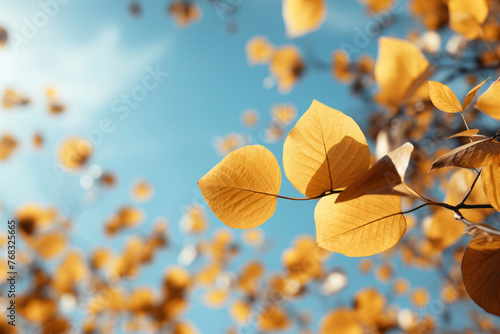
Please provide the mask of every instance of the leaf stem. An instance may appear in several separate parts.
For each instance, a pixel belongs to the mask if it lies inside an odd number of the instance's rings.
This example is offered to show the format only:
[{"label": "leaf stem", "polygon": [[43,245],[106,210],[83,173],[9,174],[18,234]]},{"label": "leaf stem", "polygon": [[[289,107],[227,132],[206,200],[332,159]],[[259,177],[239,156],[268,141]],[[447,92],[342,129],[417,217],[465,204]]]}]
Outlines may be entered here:
[{"label": "leaf stem", "polygon": [[465,118],[464,111],[462,111],[461,114],[465,125],[468,131],[469,130],[470,130],[468,126],[467,122]]},{"label": "leaf stem", "polygon": [[328,192],[315,197],[297,198],[290,197],[278,195],[274,195],[278,198],[289,200],[300,201],[313,200],[328,196],[334,194],[338,194],[342,192],[342,190],[336,190]]}]

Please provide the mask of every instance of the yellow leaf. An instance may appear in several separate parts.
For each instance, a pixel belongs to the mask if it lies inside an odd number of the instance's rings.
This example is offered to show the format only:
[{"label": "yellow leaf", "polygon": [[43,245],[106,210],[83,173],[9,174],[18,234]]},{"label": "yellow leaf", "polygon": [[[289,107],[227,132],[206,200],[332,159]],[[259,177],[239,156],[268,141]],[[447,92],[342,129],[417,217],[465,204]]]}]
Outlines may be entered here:
[{"label": "yellow leaf", "polygon": [[198,184],[205,199],[216,216],[227,225],[234,228],[247,229],[259,226],[271,217],[275,210],[281,183],[281,173],[279,164],[273,154],[263,146],[257,145],[243,147],[230,153],[216,166],[199,180]]},{"label": "yellow leaf", "polygon": [[474,98],[477,92],[482,86],[489,78],[479,84],[469,91],[465,98],[463,102],[462,110],[464,110],[465,111]]},{"label": "yellow leaf", "polygon": [[478,129],[469,129],[471,130],[466,130],[455,134],[447,138],[448,139],[459,137],[471,137],[476,135],[479,131]]},{"label": "yellow leaf", "polygon": [[202,13],[199,7],[196,3],[192,2],[176,0],[171,3],[168,10],[169,14],[175,19],[175,22],[179,27],[184,28],[188,26],[192,23],[199,21],[202,17]]},{"label": "yellow leaf", "polygon": [[402,237],[406,230],[406,222],[404,216],[400,214],[401,210],[401,200],[399,196],[379,195],[368,195],[343,203],[335,203],[338,196],[334,194],[325,197],[320,200],[315,210],[316,233],[317,243],[320,247],[352,257],[368,256],[382,252],[394,246]]},{"label": "yellow leaf", "polygon": [[181,218],[179,223],[181,230],[187,233],[194,234],[200,234],[206,231],[209,225],[209,222],[205,214],[205,210],[199,206],[193,205],[189,206]]},{"label": "yellow leaf", "polygon": [[326,0],[284,0],[283,5],[282,12],[285,25],[288,36],[293,38],[301,36],[311,32],[319,28],[326,18]]},{"label": "yellow leaf", "polygon": [[353,75],[351,68],[351,64],[348,53],[343,50],[336,50],[332,56],[332,71],[333,77],[337,80],[341,82],[348,82],[352,79]]},{"label": "yellow leaf", "polygon": [[270,61],[274,51],[274,47],[265,37],[261,36],[255,36],[248,41],[246,45],[246,51],[248,62],[251,64],[264,64]]},{"label": "yellow leaf", "polygon": [[490,165],[484,167],[481,174],[481,178],[483,185],[483,189],[484,193],[488,199],[490,204],[498,211],[500,211],[500,165]]},{"label": "yellow leaf", "polygon": [[328,334],[332,333],[341,334],[360,334],[364,333],[363,327],[361,324],[357,315],[354,311],[345,308],[341,308],[336,310],[329,313],[322,319],[319,332],[321,334]]},{"label": "yellow leaf", "polygon": [[81,166],[87,161],[89,157],[92,152],[92,147],[90,143],[86,140],[82,138],[76,137],[72,137],[63,142],[59,150],[59,158],[62,164],[66,167],[73,169],[77,168]]},{"label": "yellow leaf", "polygon": [[448,3],[449,17],[450,27],[455,31],[463,35],[470,40],[480,37],[482,33],[481,25],[486,19],[488,15],[488,5],[486,0],[450,0]]},{"label": "yellow leaf", "polygon": [[364,135],[354,120],[340,112],[314,100],[311,106],[298,121],[285,140],[283,152],[283,164],[286,175],[290,181],[301,193],[310,198],[318,196],[328,191],[346,187],[366,171],[369,166],[370,154]]},{"label": "yellow leaf", "polygon": [[475,106],[477,108],[491,117],[500,120],[500,83],[499,79],[492,84],[488,89],[488,90],[479,97]]},{"label": "yellow leaf", "polygon": [[11,155],[14,151],[18,145],[18,143],[16,139],[7,134],[4,134],[0,139],[0,161],[6,159],[11,156]]},{"label": "yellow leaf", "polygon": [[[304,285],[312,280],[321,278],[323,275],[323,266],[322,261],[325,260],[327,253],[324,249],[318,247],[313,238],[309,236],[299,236],[294,242],[294,247],[284,251],[282,256],[283,264],[286,269],[288,276],[293,278],[293,280],[300,283],[300,285]],[[303,269],[307,267],[307,271]],[[312,253],[314,256],[310,257]]]},{"label": "yellow leaf", "polygon": [[66,245],[66,239],[62,233],[54,232],[56,233],[47,234],[39,238],[34,245],[36,250],[40,256],[46,259],[52,258],[62,251],[62,250]]},{"label": "yellow leaf", "polygon": [[368,10],[371,12],[378,12],[387,9],[391,6],[393,5],[393,0],[358,0],[363,3],[364,3],[368,6]]},{"label": "yellow leaf", "polygon": [[19,314],[26,320],[31,323],[36,324],[44,323],[54,315],[57,309],[57,306],[52,299],[37,295],[23,295],[16,298],[16,304]]},{"label": "yellow leaf", "polygon": [[[444,202],[453,205],[459,204],[468,192],[477,175],[475,172],[465,169],[459,169],[453,173],[448,183],[446,196]],[[483,190],[482,177],[477,180],[474,190],[469,195],[465,203],[473,205],[484,204],[488,204],[488,199]],[[463,213],[464,217],[468,220],[479,223],[495,211],[493,209],[483,208],[475,209],[464,210]],[[453,214],[449,214],[450,219],[455,217]],[[441,223],[438,220],[437,224]]]},{"label": "yellow leaf", "polygon": [[270,73],[276,78],[279,90],[283,93],[289,92],[293,87],[302,74],[305,66],[301,55],[298,49],[291,45],[286,45],[276,50],[273,54],[270,61],[269,66]]},{"label": "yellow leaf", "polygon": [[198,334],[199,332],[192,324],[184,322],[178,322],[180,323],[176,323],[173,329],[172,334]]},{"label": "yellow leaf", "polygon": [[386,155],[376,163],[365,173],[345,189],[342,192],[338,197],[336,203],[348,201],[367,194],[392,195],[412,195],[421,197],[405,184],[404,177],[414,146],[410,143],[405,143],[404,145]]},{"label": "yellow leaf", "polygon": [[240,290],[244,292],[249,296],[254,296],[257,294],[259,286],[259,281],[264,272],[264,269],[261,263],[256,261],[251,261],[245,265],[240,274],[239,280],[238,280],[237,284]]},{"label": "yellow leaf", "polygon": [[239,324],[244,324],[247,320],[252,310],[252,305],[247,302],[238,300],[234,302],[233,303],[230,308],[230,314],[234,321]]},{"label": "yellow leaf", "polygon": [[379,38],[379,48],[377,60],[374,71],[376,81],[380,84],[381,91],[377,99],[384,104],[394,107],[398,107],[403,103],[412,98],[415,94],[421,88],[432,72],[430,68],[430,64],[420,50],[412,43],[404,40],[386,37]]},{"label": "yellow leaf", "polygon": [[459,167],[473,169],[488,165],[500,165],[500,142],[496,141],[491,138],[487,138],[461,146],[449,152],[435,160],[431,166],[430,170],[446,167]]},{"label": "yellow leaf", "polygon": [[359,315],[361,317],[365,319],[369,319],[374,317],[378,315],[383,312],[386,306],[386,299],[384,295],[379,292],[376,288],[367,288],[360,291],[356,294],[354,302],[356,311]]},{"label": "yellow leaf", "polygon": [[498,269],[500,265],[500,236],[493,235],[491,241],[480,235],[476,235],[470,242],[465,251],[462,263],[462,276],[467,292],[474,301],[478,305],[488,312],[500,316],[500,272]]},{"label": "yellow leaf", "polygon": [[462,107],[459,101],[449,87],[441,83],[433,81],[429,81],[429,87],[430,97],[432,102],[436,108],[442,111],[449,113],[457,113],[462,111]]},{"label": "yellow leaf", "polygon": [[258,314],[258,325],[261,331],[271,331],[273,332],[287,329],[290,325],[290,321],[288,315],[284,309],[277,304],[268,304],[268,306]]}]

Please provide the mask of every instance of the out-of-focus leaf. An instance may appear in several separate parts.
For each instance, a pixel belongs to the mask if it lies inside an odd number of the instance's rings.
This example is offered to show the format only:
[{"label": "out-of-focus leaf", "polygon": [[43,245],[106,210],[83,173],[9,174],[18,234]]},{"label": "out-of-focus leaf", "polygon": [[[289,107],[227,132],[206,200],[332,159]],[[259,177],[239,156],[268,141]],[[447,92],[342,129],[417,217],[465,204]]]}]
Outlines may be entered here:
[{"label": "out-of-focus leaf", "polygon": [[303,73],[305,66],[304,61],[298,49],[291,45],[286,45],[277,49],[276,49],[271,58],[269,65],[270,72],[277,80],[279,90],[283,93],[288,93],[293,87]]},{"label": "out-of-focus leaf", "polygon": [[199,21],[202,17],[202,13],[200,8],[195,2],[187,1],[175,0],[169,5],[168,10],[169,15],[173,17],[176,23],[179,27],[184,28],[195,22]]},{"label": "out-of-focus leaf", "polygon": [[59,149],[59,159],[64,166],[71,169],[75,169],[82,166],[88,159],[92,152],[92,147],[90,143],[85,139],[78,137],[71,137],[63,142]]},{"label": "out-of-focus leaf", "polygon": [[274,46],[263,36],[255,36],[248,41],[246,45],[246,51],[248,62],[251,64],[264,64],[270,61],[274,51]]},{"label": "out-of-focus leaf", "polygon": [[490,166],[485,166],[482,170],[481,176],[481,180],[483,185],[483,190],[491,205],[498,211],[500,211],[500,165],[488,165]]},{"label": "out-of-focus leaf", "polygon": [[500,81],[497,80],[489,87],[487,91],[480,95],[475,106],[477,108],[491,117],[500,120]]},{"label": "out-of-focus leaf", "polygon": [[282,9],[287,35],[292,38],[302,36],[319,28],[326,18],[326,0],[284,0]]},{"label": "out-of-focus leaf", "polygon": [[450,27],[455,31],[463,35],[470,40],[480,37],[482,33],[481,26],[487,18],[489,9],[488,8],[487,0],[450,0],[448,4]]},{"label": "out-of-focus leaf", "polygon": [[345,334],[360,334],[364,333],[363,327],[357,315],[354,311],[347,309],[341,308],[336,310],[329,313],[322,319],[319,332],[321,334],[328,334],[332,333]]},{"label": "out-of-focus leaf", "polygon": [[429,87],[430,97],[432,102],[436,108],[442,111],[449,113],[457,113],[462,111],[462,107],[458,99],[449,87],[439,82],[433,81],[429,81]]},{"label": "out-of-focus leaf", "polygon": [[403,103],[412,98],[420,89],[432,73],[429,62],[422,53],[415,45],[408,41],[394,38],[383,37],[379,39],[379,48],[378,55],[374,70],[375,78],[380,86],[381,90],[377,98],[381,103],[397,108]]},{"label": "out-of-focus leaf", "polygon": [[258,316],[258,324],[261,331],[268,332],[274,332],[284,330],[290,327],[290,320],[288,315],[286,311],[277,304],[271,304],[260,312]]},{"label": "out-of-focus leaf", "polygon": [[5,160],[10,157],[15,150],[18,145],[18,143],[16,139],[9,135],[5,134],[0,139],[0,161]]},{"label": "out-of-focus leaf", "polygon": [[61,252],[66,245],[66,239],[62,233],[55,232],[55,233],[46,234],[35,241],[34,247],[40,256],[47,259],[55,256]]},{"label": "out-of-focus leaf", "polygon": [[446,167],[459,167],[473,169],[489,165],[500,165],[500,142],[490,138],[488,138],[461,146],[449,152],[435,160],[431,166],[430,170]]},{"label": "out-of-focus leaf", "polygon": [[492,240],[481,235],[476,235],[470,242],[465,251],[462,263],[462,277],[467,291],[473,301],[488,312],[500,316],[500,272],[498,269],[500,265],[500,237],[495,235],[491,236]]}]

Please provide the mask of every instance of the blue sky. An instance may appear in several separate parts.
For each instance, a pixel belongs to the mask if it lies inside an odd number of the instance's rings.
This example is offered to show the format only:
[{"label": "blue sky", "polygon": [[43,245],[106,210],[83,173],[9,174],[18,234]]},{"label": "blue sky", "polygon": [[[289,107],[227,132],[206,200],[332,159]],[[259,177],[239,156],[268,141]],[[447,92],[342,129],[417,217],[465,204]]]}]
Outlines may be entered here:
[{"label": "blue sky", "polygon": [[[24,203],[29,202],[60,206],[68,214],[74,214],[67,206],[85,200],[86,192],[80,187],[79,180],[86,170],[76,174],[65,174],[60,181],[53,169],[58,144],[69,135],[83,135],[96,128],[103,119],[111,119],[114,131],[104,135],[89,163],[117,173],[119,187],[76,210],[73,245],[85,251],[103,245],[121,250],[131,232],[110,240],[103,234],[103,222],[122,204],[129,203],[128,190],[137,177],[144,177],[155,185],[156,197],[141,206],[148,218],[137,232],[147,234],[157,216],[169,218],[173,239],[181,245],[194,241],[179,232],[178,222],[186,206],[201,199],[196,182],[212,167],[220,161],[212,144],[214,137],[233,132],[246,132],[253,136],[253,143],[264,144],[281,160],[283,140],[270,145],[258,139],[256,130],[247,131],[239,122],[242,110],[253,108],[260,112],[261,126],[270,121],[269,110],[276,103],[293,103],[301,116],[314,99],[345,112],[365,128],[370,110],[364,110],[363,105],[349,94],[348,88],[332,80],[330,73],[311,69],[289,95],[281,95],[276,88],[266,89],[262,83],[269,74],[266,66],[249,66],[246,60],[245,44],[254,35],[264,35],[275,45],[293,43],[303,50],[310,46],[321,59],[328,62],[332,52],[342,42],[354,41],[357,31],[376,21],[366,14],[364,7],[356,1],[328,1],[328,19],[318,31],[294,40],[287,39],[281,14],[281,2],[277,0],[242,0],[234,15],[218,15],[216,9],[207,3],[202,4],[203,20],[185,29],[179,29],[166,14],[167,1],[142,2],[143,14],[138,18],[130,17],[127,1],[72,0],[60,5],[54,17],[16,50],[11,44],[0,52],[0,89],[12,87],[31,97],[33,104],[19,111],[1,111],[0,116],[0,133],[11,133],[20,140],[20,148],[10,160],[0,164],[0,201],[5,207],[3,219]],[[266,255],[245,253],[235,266],[235,270],[249,257],[261,258],[270,272],[281,269],[281,253],[300,234],[314,235],[313,203],[293,203],[279,200],[276,214],[261,227],[272,243],[272,248]],[[26,22],[42,9],[37,1],[13,1],[1,0],[0,22],[9,32],[20,35]],[[228,328],[231,321],[226,310],[206,310],[197,292],[187,317],[204,333],[219,333]],[[168,76],[121,120],[112,105],[141,84],[150,68],[167,72]],[[391,286],[377,284],[372,276],[360,277],[357,272],[357,260],[334,254],[328,262],[328,268],[343,266],[350,275],[350,287],[331,303],[348,304],[350,295],[361,287],[375,285],[387,292]],[[167,267],[177,262],[175,251],[163,252],[152,266],[145,268],[136,284],[158,286]],[[397,276],[411,276],[412,286],[425,286],[436,296],[439,280],[436,273],[397,267]],[[56,116],[47,115],[45,93],[46,87],[55,87],[67,108],[64,114]],[[384,31],[384,35],[403,36],[415,27],[405,19],[408,13],[397,14],[397,25]],[[41,152],[34,151],[30,143],[32,134],[38,130],[45,136],[46,144]],[[298,306],[320,314],[324,312],[317,300],[308,298]],[[284,177],[282,195],[301,197]],[[209,211],[210,234],[224,225]],[[362,51],[375,56],[377,40],[373,37]],[[461,328],[468,317],[453,317],[453,327]],[[230,34],[224,28],[231,21],[237,22],[237,32]],[[405,297],[397,301],[403,308],[409,305]]]}]

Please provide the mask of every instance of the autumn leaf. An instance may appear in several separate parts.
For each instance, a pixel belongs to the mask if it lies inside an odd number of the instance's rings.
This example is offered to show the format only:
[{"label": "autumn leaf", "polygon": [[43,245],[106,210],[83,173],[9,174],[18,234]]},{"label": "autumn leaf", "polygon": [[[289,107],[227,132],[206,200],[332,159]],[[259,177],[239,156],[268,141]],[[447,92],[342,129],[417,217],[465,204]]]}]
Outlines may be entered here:
[{"label": "autumn leaf", "polygon": [[491,235],[492,241],[482,235],[476,235],[470,242],[465,251],[461,266],[462,270],[462,276],[465,287],[469,295],[474,301],[478,305],[488,312],[500,316],[500,272],[498,269],[500,265],[500,237],[495,235]]},{"label": "autumn leaf", "polygon": [[216,166],[199,180],[198,184],[205,199],[216,216],[227,225],[234,228],[247,229],[259,226],[271,217],[275,210],[281,183],[281,173],[279,164],[273,154],[263,146],[257,145],[243,147],[230,153]]},{"label": "autumn leaf", "polygon": [[276,79],[278,83],[278,87],[281,92],[286,93],[290,91],[303,73],[305,66],[304,61],[298,49],[291,45],[285,45],[275,50],[270,60],[269,67],[270,72]]},{"label": "autumn leaf", "polygon": [[62,143],[59,149],[59,159],[64,166],[71,169],[75,169],[80,167],[86,162],[87,162],[92,152],[92,145],[85,139],[78,137],[70,137]]},{"label": "autumn leaf", "polygon": [[16,139],[11,136],[7,134],[4,134],[0,139],[0,161],[4,160],[10,157],[11,155],[15,150],[18,145],[18,143]]},{"label": "autumn leaf", "polygon": [[470,40],[480,37],[482,33],[481,27],[488,15],[488,5],[486,0],[450,0],[448,4],[450,27],[455,31],[463,35]]},{"label": "autumn leaf", "polygon": [[484,193],[488,199],[490,204],[498,211],[500,211],[500,165],[491,165],[485,166],[482,170],[481,177],[483,188]]},{"label": "autumn leaf", "polygon": [[449,113],[457,113],[462,111],[462,107],[459,101],[449,87],[441,83],[433,81],[429,81],[429,85],[430,97],[432,102],[436,108],[442,111]]},{"label": "autumn leaf", "polygon": [[406,222],[404,217],[401,213],[401,200],[400,196],[380,195],[366,195],[344,203],[335,203],[338,195],[334,194],[322,198],[317,205],[315,210],[316,234],[317,244],[321,247],[333,252],[337,252],[352,257],[368,256],[380,253],[394,246],[402,237],[406,230]]},{"label": "autumn leaf", "polygon": [[397,149],[389,153],[383,157],[366,172],[346,188],[342,192],[338,197],[336,203],[348,201],[367,194],[391,195],[407,195],[422,198],[404,182],[404,175],[408,166],[413,148],[412,143],[406,143]]},{"label": "autumn leaf", "polygon": [[[474,171],[465,169],[459,169],[454,172],[447,184],[445,202],[451,205],[458,205],[469,191],[470,187],[474,181],[477,175]],[[478,178],[475,186],[471,192],[470,192],[465,204],[476,205],[488,203],[488,199],[483,190],[482,178]],[[481,222],[495,211],[490,208],[478,208],[465,210],[464,209],[463,216],[467,219],[474,222]],[[450,210],[447,210],[450,221],[454,216]],[[438,219],[435,223],[446,225],[446,223],[442,222]],[[463,230],[463,224],[459,224],[461,229]],[[445,233],[447,234],[452,235],[452,233]]]},{"label": "autumn leaf", "polygon": [[379,48],[378,55],[374,70],[375,78],[381,89],[376,99],[381,103],[396,108],[419,93],[426,93],[422,89],[427,87],[423,86],[432,73],[430,64],[423,54],[415,45],[408,41],[394,38],[384,37],[379,38]]},{"label": "autumn leaf", "polygon": [[169,6],[168,11],[169,15],[173,17],[176,23],[180,28],[184,28],[188,26],[192,23],[199,21],[202,17],[202,13],[198,5],[194,2],[175,0]]},{"label": "autumn leaf", "polygon": [[283,330],[287,329],[291,325],[289,317],[286,311],[281,307],[277,304],[268,304],[258,315],[258,325],[261,331],[270,332],[274,332]]},{"label": "autumn leaf", "polygon": [[422,229],[425,236],[436,250],[443,250],[453,245],[462,237],[464,229],[464,225],[455,219],[452,211],[439,207],[429,216],[424,219],[422,223]]},{"label": "autumn leaf", "polygon": [[477,108],[486,114],[495,119],[500,120],[500,79],[492,83],[492,84],[484,94],[480,95],[475,106]]},{"label": "autumn leaf", "polygon": [[487,138],[461,146],[449,152],[435,160],[431,166],[430,170],[446,167],[459,167],[473,169],[489,165],[500,165],[500,142],[497,141],[491,138]]},{"label": "autumn leaf", "polygon": [[352,79],[353,75],[351,68],[351,64],[350,61],[349,56],[346,51],[342,50],[336,50],[332,56],[332,71],[333,77],[337,80],[341,82],[348,82]]},{"label": "autumn leaf", "polygon": [[340,112],[314,100],[310,107],[298,121],[285,140],[283,152],[283,162],[285,173],[289,180],[301,193],[310,198],[316,197],[328,191],[346,187],[354,181],[368,169],[370,157],[369,149],[364,135],[354,120]]},{"label": "autumn leaf", "polygon": [[429,81],[429,91],[431,100],[435,107],[440,110],[449,113],[457,113],[465,111],[474,98],[477,92],[481,87],[488,79],[487,79],[482,82],[469,91],[461,105],[458,99],[448,86],[438,82],[434,81]]},{"label": "autumn leaf", "polygon": [[288,36],[293,38],[301,36],[311,32],[319,28],[326,18],[326,0],[284,0],[283,3],[282,12],[285,25]]},{"label": "autumn leaf", "polygon": [[359,0],[360,2],[364,3],[368,6],[368,10],[375,13],[380,11],[385,10],[392,6],[394,0]]},{"label": "autumn leaf", "polygon": [[255,36],[248,41],[246,45],[246,51],[248,62],[251,64],[264,64],[270,61],[274,51],[274,46],[263,36]]},{"label": "autumn leaf", "polygon": [[233,302],[230,308],[230,314],[234,321],[239,324],[244,324],[247,320],[252,310],[251,306],[252,305],[247,302],[243,301],[236,300],[238,301]]},{"label": "autumn leaf", "polygon": [[473,100],[477,92],[482,86],[489,78],[477,85],[472,89],[470,90],[464,99],[463,103],[462,104],[462,110],[465,111],[469,105]]},{"label": "autumn leaf", "polygon": [[54,233],[46,234],[34,242],[33,246],[39,255],[43,258],[47,259],[52,258],[61,252],[66,245],[67,242],[65,236],[61,233],[56,232]]},{"label": "autumn leaf", "polygon": [[360,334],[364,333],[363,327],[356,313],[352,310],[343,308],[339,308],[325,315],[321,322],[319,333],[322,334],[338,333],[339,334]]},{"label": "autumn leaf", "polygon": [[469,129],[471,130],[467,130],[460,132],[448,137],[447,139],[455,138],[460,137],[472,137],[476,135],[479,131],[478,129]]}]

